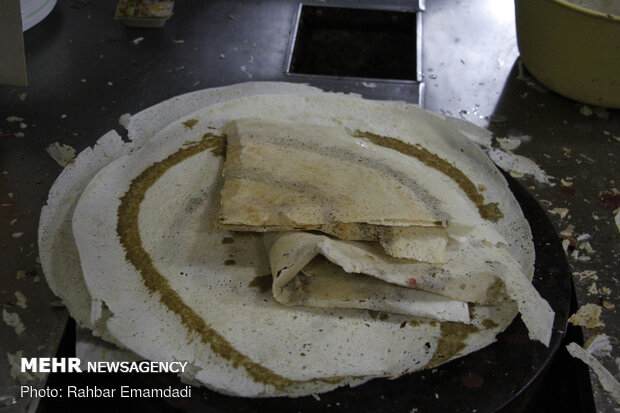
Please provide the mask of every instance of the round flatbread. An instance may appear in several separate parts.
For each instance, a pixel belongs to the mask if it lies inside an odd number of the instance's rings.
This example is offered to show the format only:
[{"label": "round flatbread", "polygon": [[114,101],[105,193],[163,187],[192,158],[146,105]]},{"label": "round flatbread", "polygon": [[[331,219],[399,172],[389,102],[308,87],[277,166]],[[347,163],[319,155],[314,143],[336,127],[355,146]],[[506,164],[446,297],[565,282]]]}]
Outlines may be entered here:
[{"label": "round flatbread", "polygon": [[365,310],[294,307],[281,306],[264,287],[265,278],[271,271],[261,235],[236,233],[217,229],[215,223],[219,208],[224,148],[223,127],[233,119],[256,118],[341,126],[435,148],[458,160],[457,167],[474,181],[485,185],[484,200],[497,203],[504,216],[492,225],[505,240],[507,251],[530,279],[533,272],[533,248],[529,228],[505,181],[489,160],[474,144],[443,118],[405,103],[368,101],[355,96],[327,93],[301,85],[269,83],[257,89],[256,84],[235,86],[237,97],[218,101],[173,122],[142,140],[139,147],[125,153],[99,171],[83,192],[73,214],[72,231],[79,254],[79,261],[91,300],[100,301],[106,310],[105,325],[112,338],[141,356],[153,360],[186,360],[191,364],[184,377],[225,393],[252,397],[297,396],[326,391],[339,386],[358,384],[375,377],[395,377],[413,371],[434,366],[489,345],[519,312],[513,301],[471,307],[471,323],[440,322],[394,314],[378,317]]}]

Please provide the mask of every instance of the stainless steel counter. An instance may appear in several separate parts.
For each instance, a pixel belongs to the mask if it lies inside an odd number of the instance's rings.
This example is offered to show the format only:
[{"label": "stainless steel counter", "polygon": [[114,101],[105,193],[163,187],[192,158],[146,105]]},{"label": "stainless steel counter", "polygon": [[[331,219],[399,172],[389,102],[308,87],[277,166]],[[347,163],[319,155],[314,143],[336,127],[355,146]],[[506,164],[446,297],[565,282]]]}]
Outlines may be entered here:
[{"label": "stainless steel counter", "polygon": [[[53,356],[60,340],[68,316],[47,286],[37,259],[36,239],[39,213],[51,185],[62,169],[44,150],[54,141],[82,150],[111,128],[121,131],[117,121],[121,114],[136,112],[168,98],[197,89],[254,80],[278,80],[310,82],[334,90],[360,93],[368,98],[389,98],[420,102],[418,83],[375,81],[374,86],[354,79],[343,81],[284,74],[292,32],[299,4],[294,1],[238,1],[178,2],[175,13],[162,29],[129,29],[113,19],[114,3],[75,0],[60,3],[45,21],[25,33],[29,88],[0,86],[0,229],[1,270],[0,294],[5,320],[14,320],[16,313],[25,328],[19,335],[18,322],[0,323],[0,403],[15,411],[35,410],[37,404],[18,397],[10,404],[19,389],[17,380],[11,376],[8,356]],[[496,138],[512,138],[507,141],[494,140],[494,148],[505,142],[520,145],[511,151],[534,161],[549,177],[550,183],[539,182],[528,174],[517,178],[547,210],[558,232],[563,231],[570,245],[568,253],[579,304],[593,303],[603,307],[601,320],[606,326],[584,331],[586,338],[601,331],[611,337],[613,348],[610,357],[601,358],[602,363],[617,377],[620,300],[617,273],[620,238],[613,211],[620,207],[618,148],[620,144],[620,117],[618,111],[590,108],[546,90],[518,63],[513,3],[509,0],[428,0],[423,16],[422,64],[419,76],[423,83],[423,103],[432,111],[463,118],[491,130]],[[597,411],[612,411],[618,407],[591,375]],[[308,4],[365,6],[372,1],[328,1]],[[416,8],[410,2],[387,2],[398,8]],[[24,119],[11,122],[6,119],[13,116]],[[30,383],[42,386],[45,378]]]}]

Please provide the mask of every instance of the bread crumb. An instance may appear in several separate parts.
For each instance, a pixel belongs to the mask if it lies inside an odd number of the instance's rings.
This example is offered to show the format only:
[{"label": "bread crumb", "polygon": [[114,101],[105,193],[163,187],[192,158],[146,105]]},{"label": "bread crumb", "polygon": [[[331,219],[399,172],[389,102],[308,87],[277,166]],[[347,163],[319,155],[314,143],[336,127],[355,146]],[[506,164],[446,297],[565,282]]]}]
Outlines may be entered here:
[{"label": "bread crumb", "polygon": [[550,210],[548,212],[559,215],[561,219],[564,219],[567,215],[569,211],[567,208],[554,208]]},{"label": "bread crumb", "polygon": [[595,295],[599,293],[599,291],[597,287],[595,282],[593,282],[587,290],[588,294],[591,295]]},{"label": "bread crumb", "polygon": [[68,145],[60,144],[59,142],[55,142],[49,145],[46,149],[48,153],[60,166],[65,167],[73,163],[75,156],[75,149]]},{"label": "bread crumb", "polygon": [[594,356],[608,357],[611,354],[612,348],[610,337],[603,333],[599,333],[590,337],[585,343],[584,347],[588,352]]},{"label": "bread crumb", "polygon": [[580,326],[588,328],[604,327],[606,325],[599,320],[602,309],[600,306],[593,304],[589,303],[579,308],[578,311],[571,316],[568,321],[572,324],[576,326]]},{"label": "bread crumb", "polygon": [[27,299],[25,295],[20,291],[19,290],[14,292],[17,302],[16,303],[17,306],[24,309],[27,308]]},{"label": "bread crumb", "polygon": [[3,320],[8,326],[12,327],[17,335],[21,335],[25,330],[26,328],[21,320],[21,319],[17,313],[12,313],[3,308],[2,315]]},{"label": "bread crumb", "polygon": [[128,128],[131,118],[131,114],[129,113],[124,113],[126,114],[122,114],[119,118],[119,124],[125,128],[126,129]]},{"label": "bread crumb", "polygon": [[574,274],[579,276],[581,281],[582,280],[587,279],[598,280],[597,272],[594,270],[585,270],[581,272],[574,272],[576,273]]},{"label": "bread crumb", "polygon": [[590,116],[594,113],[588,105],[582,105],[579,111],[582,115],[586,116]]}]

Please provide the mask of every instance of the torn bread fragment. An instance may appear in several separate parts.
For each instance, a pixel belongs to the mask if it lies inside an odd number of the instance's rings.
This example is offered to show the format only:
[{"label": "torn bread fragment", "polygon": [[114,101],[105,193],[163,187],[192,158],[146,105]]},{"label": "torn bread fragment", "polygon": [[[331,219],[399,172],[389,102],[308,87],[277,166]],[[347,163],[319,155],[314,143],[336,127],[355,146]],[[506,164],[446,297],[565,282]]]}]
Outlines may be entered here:
[{"label": "torn bread fragment", "polygon": [[69,145],[61,144],[59,142],[55,142],[49,145],[46,149],[46,151],[60,166],[65,167],[73,163],[75,156],[75,149]]},{"label": "torn bread fragment", "polygon": [[604,327],[605,325],[599,318],[601,314],[602,310],[601,306],[592,303],[588,303],[580,307],[577,312],[572,315],[567,321],[571,323],[576,326],[580,326],[588,328]]},{"label": "torn bread fragment", "polygon": [[584,346],[587,351],[595,357],[599,356],[603,357],[607,357],[611,355],[612,347],[611,342],[609,336],[603,333],[599,333],[592,336],[587,340]]},{"label": "torn bread fragment", "polygon": [[593,355],[577,344],[573,342],[568,344],[566,347],[570,355],[582,361],[590,367],[596,374],[603,389],[610,394],[616,403],[620,405],[620,383]]},{"label": "torn bread fragment", "polygon": [[531,175],[539,182],[554,186],[553,177],[549,176],[540,166],[530,159],[520,155],[515,154],[510,151],[505,151],[495,148],[489,149],[489,157],[501,168],[506,171],[513,172],[513,171],[523,175]]}]

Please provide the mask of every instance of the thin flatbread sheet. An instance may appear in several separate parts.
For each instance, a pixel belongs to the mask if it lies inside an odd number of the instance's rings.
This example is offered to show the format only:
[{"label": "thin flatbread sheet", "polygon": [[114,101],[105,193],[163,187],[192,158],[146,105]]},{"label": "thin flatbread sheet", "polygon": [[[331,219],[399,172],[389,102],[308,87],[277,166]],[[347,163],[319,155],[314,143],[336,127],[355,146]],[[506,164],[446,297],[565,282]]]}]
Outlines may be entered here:
[{"label": "thin flatbread sheet", "polygon": [[[299,305],[312,307],[333,308],[346,308],[365,309],[371,312],[390,313],[432,319],[439,321],[449,321],[470,324],[468,303],[447,298],[420,290],[408,288],[384,282],[376,278],[367,276],[363,274],[353,274],[347,273],[339,266],[319,256],[313,259],[298,273],[285,283],[283,279],[285,274],[281,273],[276,284],[273,288],[274,298],[279,302],[286,305]],[[381,314],[383,318],[388,314]]]},{"label": "thin flatbread sheet", "polygon": [[[377,280],[385,284],[434,294],[455,300],[481,304],[496,304],[508,298],[516,302],[531,337],[548,346],[552,331],[554,314],[548,303],[540,297],[515,260],[501,247],[491,246],[478,241],[466,243],[452,241],[447,250],[447,259],[445,264],[434,264],[398,259],[388,256],[374,244],[335,240],[326,236],[302,232],[285,232],[267,236],[267,242],[273,278],[273,293],[277,300],[286,304],[303,304],[313,306],[326,306],[330,300],[326,296],[328,292],[338,291],[342,276],[333,277],[329,282],[329,276],[335,272],[326,266],[321,273],[315,269],[313,273],[319,275],[320,288],[307,279],[306,267],[319,253],[349,274],[365,274],[373,278],[359,277],[356,282],[369,284],[365,291],[377,290]],[[357,307],[374,303],[374,293],[366,297],[359,295]],[[377,300],[387,305],[396,293],[382,295]],[[446,306],[446,314],[451,307],[454,317],[458,314],[458,308]],[[429,312],[426,317],[438,317]]]}]

